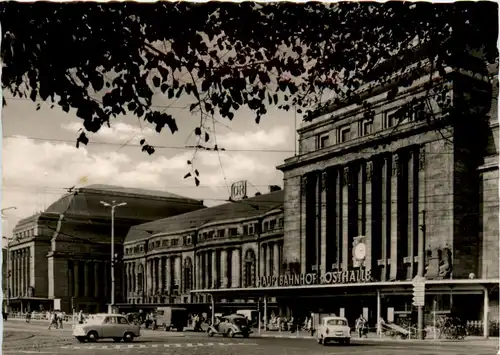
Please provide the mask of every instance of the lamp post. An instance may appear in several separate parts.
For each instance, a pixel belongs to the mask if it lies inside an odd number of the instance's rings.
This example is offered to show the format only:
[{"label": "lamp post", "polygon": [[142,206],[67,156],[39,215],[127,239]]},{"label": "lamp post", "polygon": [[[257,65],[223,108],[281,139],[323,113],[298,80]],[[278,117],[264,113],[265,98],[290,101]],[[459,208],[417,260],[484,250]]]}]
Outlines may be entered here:
[{"label": "lamp post", "polygon": [[[10,307],[10,280],[11,276],[10,274],[11,270],[10,265],[10,239],[7,237],[3,237],[2,242],[4,238],[5,239],[7,240],[7,268],[6,266],[7,276],[6,278],[7,282],[7,303],[6,301],[7,307],[7,311]],[[4,219],[4,212],[8,211],[9,210],[15,210],[18,208],[14,206],[11,206],[0,210],[2,219]]]},{"label": "lamp post", "polygon": [[101,204],[107,207],[111,207],[111,312],[108,313],[113,313],[114,309],[115,301],[115,274],[114,270],[115,264],[114,239],[114,220],[115,208],[126,205],[128,203],[124,202],[120,203],[116,203],[116,201],[112,201],[111,203],[103,202],[105,201],[100,201]]}]

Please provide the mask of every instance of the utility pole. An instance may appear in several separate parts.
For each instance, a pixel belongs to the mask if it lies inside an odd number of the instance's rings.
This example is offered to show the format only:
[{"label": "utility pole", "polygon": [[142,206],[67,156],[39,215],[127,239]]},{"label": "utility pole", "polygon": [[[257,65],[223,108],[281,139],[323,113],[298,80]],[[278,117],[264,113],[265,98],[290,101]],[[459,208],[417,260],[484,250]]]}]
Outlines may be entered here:
[{"label": "utility pole", "polygon": [[[417,275],[420,277],[424,277],[425,248],[426,230],[426,210],[421,210],[423,221],[421,225],[420,224],[421,236],[418,242],[418,261],[419,259],[418,266]],[[418,335],[419,339],[423,340],[424,338],[423,334],[424,322],[424,306],[419,305],[417,308],[418,310],[418,318],[417,322]]]},{"label": "utility pole", "polygon": [[113,200],[111,204],[103,201],[100,201],[101,204],[107,207],[111,207],[111,306],[110,304],[111,310],[109,313],[114,313],[115,299],[115,269],[114,271],[115,266],[114,237],[114,222],[115,208],[127,205],[127,202],[117,203]]},{"label": "utility pole", "polygon": [[[7,311],[9,311],[10,307],[10,294],[11,292],[10,287],[11,277],[10,256],[10,241],[9,237],[6,237],[7,241],[7,268],[6,266],[7,276],[6,278],[7,282],[7,301],[6,303],[7,307]],[[15,210],[18,208],[14,206],[11,206],[0,210],[2,219],[6,219],[4,216],[4,212],[10,210]],[[10,228],[9,224],[7,228]]]}]

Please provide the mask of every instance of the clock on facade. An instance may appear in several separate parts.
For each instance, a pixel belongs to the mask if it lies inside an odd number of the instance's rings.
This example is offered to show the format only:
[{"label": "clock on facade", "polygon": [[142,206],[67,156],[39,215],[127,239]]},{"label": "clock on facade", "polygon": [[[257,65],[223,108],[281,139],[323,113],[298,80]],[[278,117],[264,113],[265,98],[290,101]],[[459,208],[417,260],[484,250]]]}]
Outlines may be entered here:
[{"label": "clock on facade", "polygon": [[362,260],[365,258],[366,254],[366,247],[364,243],[360,243],[356,245],[354,252],[355,256],[358,260]]}]

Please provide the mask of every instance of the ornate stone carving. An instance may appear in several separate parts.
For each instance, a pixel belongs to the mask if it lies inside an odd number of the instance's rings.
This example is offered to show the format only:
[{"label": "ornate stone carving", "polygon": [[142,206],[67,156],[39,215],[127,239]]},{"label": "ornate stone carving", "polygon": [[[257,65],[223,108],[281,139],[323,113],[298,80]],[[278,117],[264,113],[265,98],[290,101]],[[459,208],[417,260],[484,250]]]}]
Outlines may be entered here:
[{"label": "ornate stone carving", "polygon": [[349,167],[344,167],[343,170],[343,179],[342,183],[344,187],[345,186],[349,184],[350,176]]},{"label": "ornate stone carving", "polygon": [[399,176],[400,172],[399,165],[399,156],[398,154],[394,154],[392,157],[392,176]]},{"label": "ornate stone carving", "polygon": [[445,247],[441,250],[439,250],[439,269],[438,276],[441,278],[446,278],[450,276],[451,272],[451,264],[452,262],[451,253],[450,249]]},{"label": "ornate stone carving", "polygon": [[419,171],[423,171],[425,168],[425,152],[422,150],[420,150],[418,154],[418,169]]},{"label": "ornate stone carving", "polygon": [[367,181],[371,181],[373,172],[373,162],[371,161],[367,161],[365,167],[366,179]]}]

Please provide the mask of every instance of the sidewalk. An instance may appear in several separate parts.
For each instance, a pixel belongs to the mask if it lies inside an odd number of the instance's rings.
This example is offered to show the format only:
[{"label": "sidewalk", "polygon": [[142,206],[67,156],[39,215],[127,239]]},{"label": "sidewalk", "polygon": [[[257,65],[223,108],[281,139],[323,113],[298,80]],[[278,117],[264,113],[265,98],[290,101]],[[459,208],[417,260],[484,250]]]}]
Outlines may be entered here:
[{"label": "sidewalk", "polygon": [[[380,337],[373,333],[369,333],[367,338],[360,338],[353,334],[351,340],[356,342],[373,341],[381,342],[424,343],[428,344],[431,343],[453,343],[458,344],[460,343],[475,344],[486,346],[499,346],[500,342],[500,338],[496,337],[490,337],[488,340],[478,336],[471,336],[467,337],[463,340],[433,339],[427,339],[423,340],[415,339],[395,339],[387,337]],[[307,332],[292,333],[284,331],[261,331],[260,334],[256,328],[252,334],[253,337],[288,339],[316,339],[316,337]]]}]

